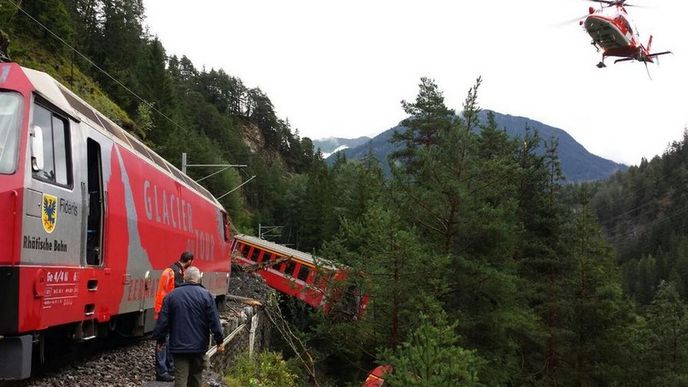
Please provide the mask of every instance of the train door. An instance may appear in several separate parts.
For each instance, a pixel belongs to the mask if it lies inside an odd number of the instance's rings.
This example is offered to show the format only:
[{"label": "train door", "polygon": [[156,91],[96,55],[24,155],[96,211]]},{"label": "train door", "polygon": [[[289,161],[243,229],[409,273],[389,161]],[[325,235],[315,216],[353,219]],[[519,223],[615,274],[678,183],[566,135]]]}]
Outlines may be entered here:
[{"label": "train door", "polygon": [[87,138],[87,173],[86,202],[88,210],[88,214],[86,224],[86,264],[90,266],[101,266],[103,263],[102,243],[103,237],[104,198],[102,172],[102,157],[100,144],[91,138]]},{"label": "train door", "polygon": [[[25,197],[26,220],[23,227],[22,262],[26,264],[39,264],[48,266],[76,268],[80,266],[80,227],[81,219],[79,210],[80,193],[75,183],[81,179],[79,151],[80,141],[77,128],[79,124],[48,103],[36,97],[32,107],[30,163],[29,168],[31,172],[27,177],[27,189]],[[67,288],[63,283],[52,278],[50,288],[46,290],[45,306],[63,305],[68,306],[72,300],[66,297],[62,288]],[[47,274],[57,278],[70,278],[69,284],[75,285],[78,276],[70,269],[52,270]],[[69,296],[76,298],[76,294]]]}]

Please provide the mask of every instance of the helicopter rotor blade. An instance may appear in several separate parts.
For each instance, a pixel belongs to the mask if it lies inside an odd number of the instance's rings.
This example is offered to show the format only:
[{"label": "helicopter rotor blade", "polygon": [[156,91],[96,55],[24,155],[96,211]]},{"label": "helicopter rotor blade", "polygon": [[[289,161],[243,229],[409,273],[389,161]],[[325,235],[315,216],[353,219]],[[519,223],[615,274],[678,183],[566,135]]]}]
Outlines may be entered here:
[{"label": "helicopter rotor blade", "polygon": [[586,0],[590,2],[601,3],[607,4],[609,6],[614,5],[618,2],[607,0]]},{"label": "helicopter rotor blade", "polygon": [[662,51],[664,52],[652,53],[651,53],[646,56],[651,57],[657,57],[661,55],[672,54],[674,53],[670,51]]},{"label": "helicopter rotor blade", "polygon": [[628,57],[629,58],[624,58],[615,60],[614,62],[615,64],[621,62],[630,61],[634,60],[634,58]]},{"label": "helicopter rotor blade", "polygon": [[608,0],[588,0],[586,1],[604,4],[606,4],[606,7],[616,6],[631,7],[646,8],[646,7],[634,4],[630,4],[625,2],[627,0],[620,0],[616,1]]},{"label": "helicopter rotor blade", "polygon": [[574,18],[563,21],[553,25],[553,26],[557,27],[571,24],[577,22],[582,22],[590,14],[586,14],[579,17]]}]

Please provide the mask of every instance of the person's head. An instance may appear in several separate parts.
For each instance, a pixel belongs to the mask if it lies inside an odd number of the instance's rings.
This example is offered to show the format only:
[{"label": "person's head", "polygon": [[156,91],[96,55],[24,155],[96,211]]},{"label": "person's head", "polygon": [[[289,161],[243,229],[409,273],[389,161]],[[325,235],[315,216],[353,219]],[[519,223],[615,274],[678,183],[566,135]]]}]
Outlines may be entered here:
[{"label": "person's head", "polygon": [[190,252],[186,251],[182,253],[180,257],[179,262],[184,269],[188,268],[192,264],[194,257],[194,255]]},{"label": "person's head", "polygon": [[193,266],[189,266],[184,272],[184,281],[188,283],[200,283],[201,277],[201,273],[200,271],[197,267]]}]

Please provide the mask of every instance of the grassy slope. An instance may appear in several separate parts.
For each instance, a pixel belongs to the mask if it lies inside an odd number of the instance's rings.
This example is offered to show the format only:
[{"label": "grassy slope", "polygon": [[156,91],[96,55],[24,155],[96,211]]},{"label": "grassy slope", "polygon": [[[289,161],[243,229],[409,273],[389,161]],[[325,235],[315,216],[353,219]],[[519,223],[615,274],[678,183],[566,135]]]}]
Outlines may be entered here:
[{"label": "grassy slope", "polygon": [[10,52],[12,60],[25,67],[40,71],[46,72],[68,88],[110,119],[119,124],[131,124],[132,120],[121,108],[112,101],[108,97],[90,77],[82,72],[76,63],[72,66],[71,60],[62,56],[58,56],[45,49],[40,43],[31,38],[19,35],[13,35],[10,47]]}]

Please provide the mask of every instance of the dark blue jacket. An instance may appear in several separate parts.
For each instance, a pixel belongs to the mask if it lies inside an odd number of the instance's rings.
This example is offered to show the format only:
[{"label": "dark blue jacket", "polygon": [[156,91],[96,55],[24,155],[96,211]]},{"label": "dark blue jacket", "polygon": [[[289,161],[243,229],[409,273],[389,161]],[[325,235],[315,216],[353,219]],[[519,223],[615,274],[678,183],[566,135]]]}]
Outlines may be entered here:
[{"label": "dark blue jacket", "polygon": [[187,283],[177,287],[164,298],[162,309],[152,336],[160,343],[165,343],[165,336],[169,333],[169,339],[170,353],[203,353],[208,350],[209,342],[209,332],[212,332],[216,344],[220,344],[223,340],[223,335],[214,299],[211,293],[199,284]]}]

